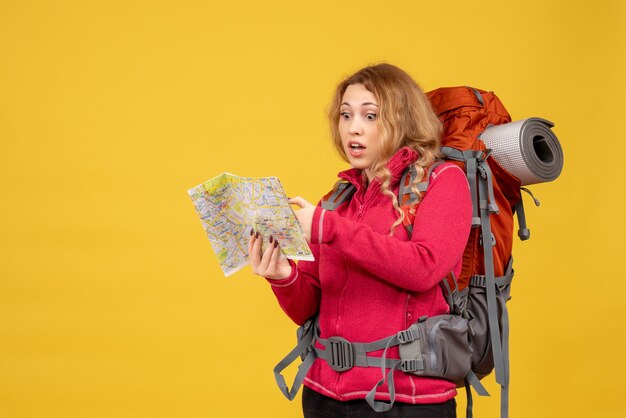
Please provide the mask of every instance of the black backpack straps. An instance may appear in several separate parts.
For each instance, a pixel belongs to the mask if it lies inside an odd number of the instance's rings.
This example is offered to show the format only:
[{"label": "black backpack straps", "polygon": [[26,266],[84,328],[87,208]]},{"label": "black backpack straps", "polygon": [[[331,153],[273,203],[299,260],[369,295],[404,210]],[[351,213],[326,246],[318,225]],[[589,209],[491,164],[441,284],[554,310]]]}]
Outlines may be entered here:
[{"label": "black backpack straps", "polygon": [[321,203],[322,208],[328,210],[333,211],[340,205],[350,199],[356,190],[356,187],[348,181],[339,180],[335,185],[332,193],[328,196],[324,197]]}]

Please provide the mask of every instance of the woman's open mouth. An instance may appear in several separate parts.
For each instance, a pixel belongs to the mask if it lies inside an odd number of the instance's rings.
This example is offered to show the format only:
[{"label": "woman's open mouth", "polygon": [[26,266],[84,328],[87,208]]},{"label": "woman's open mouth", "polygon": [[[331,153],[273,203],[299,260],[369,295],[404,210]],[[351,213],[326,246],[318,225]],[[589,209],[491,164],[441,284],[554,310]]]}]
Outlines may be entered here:
[{"label": "woman's open mouth", "polygon": [[354,157],[358,157],[361,156],[366,148],[365,146],[357,142],[353,141],[352,141],[348,143],[348,150],[350,155]]}]

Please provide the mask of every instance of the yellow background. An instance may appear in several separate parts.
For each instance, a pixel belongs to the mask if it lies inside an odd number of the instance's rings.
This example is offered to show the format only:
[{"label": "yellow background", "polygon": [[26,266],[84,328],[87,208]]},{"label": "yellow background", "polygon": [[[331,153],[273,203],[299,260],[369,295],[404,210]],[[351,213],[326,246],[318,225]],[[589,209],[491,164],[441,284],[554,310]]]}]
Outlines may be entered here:
[{"label": "yellow background", "polygon": [[[225,280],[185,190],[223,171],[249,176],[280,176],[287,193],[315,201],[332,186],[337,171],[345,168],[330,146],[325,110],[338,80],[368,63],[387,61],[406,69],[427,90],[441,86],[470,85],[497,92],[515,120],[537,115],[553,121],[565,153],[565,167],[558,181],[531,187],[543,205],[535,209],[527,199],[527,215],[533,236],[529,242],[515,244],[516,274],[510,306],[512,329],[511,417],[626,417],[623,398],[625,333],[624,235],[623,121],[626,92],[626,3],[622,1],[343,1],[1,1],[0,11],[0,417],[300,417],[300,401],[287,402],[275,386],[271,368],[295,343],[295,327],[280,311],[267,284],[247,269]],[[499,395],[491,377],[487,378],[496,399],[477,399],[477,417],[497,417]],[[464,397],[460,394],[458,415],[463,417]]]}]

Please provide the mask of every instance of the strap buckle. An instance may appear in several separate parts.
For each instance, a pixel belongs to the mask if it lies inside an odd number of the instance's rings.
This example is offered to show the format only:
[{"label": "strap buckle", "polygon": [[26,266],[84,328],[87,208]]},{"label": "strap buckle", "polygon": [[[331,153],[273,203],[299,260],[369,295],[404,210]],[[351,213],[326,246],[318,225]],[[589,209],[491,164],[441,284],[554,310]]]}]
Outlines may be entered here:
[{"label": "strap buckle", "polygon": [[477,156],[477,160],[482,163],[482,162],[486,162],[487,158],[488,159],[492,152],[492,149],[488,148],[485,148],[487,149],[481,151]]},{"label": "strap buckle", "polygon": [[398,341],[402,344],[407,343],[413,341],[419,337],[414,332],[413,327],[408,328],[408,329],[401,331],[397,333],[397,337]]},{"label": "strap buckle", "polygon": [[328,338],[328,344],[326,347],[327,352],[326,361],[332,369],[339,372],[351,369],[354,365],[354,359],[355,355],[353,345],[347,340],[341,337],[334,336]]},{"label": "strap buckle", "polygon": [[402,360],[400,364],[400,369],[405,372],[414,372],[423,371],[424,369],[424,361],[421,359],[413,359],[409,360]]}]

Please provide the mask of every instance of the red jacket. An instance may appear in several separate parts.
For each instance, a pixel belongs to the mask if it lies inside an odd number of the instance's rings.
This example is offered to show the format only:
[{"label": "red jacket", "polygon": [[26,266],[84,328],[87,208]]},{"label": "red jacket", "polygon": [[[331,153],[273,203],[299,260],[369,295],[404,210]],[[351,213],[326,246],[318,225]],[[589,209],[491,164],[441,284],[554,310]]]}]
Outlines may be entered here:
[{"label": "red jacket", "polygon": [[[352,342],[371,342],[394,334],[408,327],[422,316],[432,316],[448,312],[448,307],[438,282],[451,271],[460,274],[462,256],[471,228],[471,203],[468,184],[464,172],[454,164],[446,163],[437,167],[431,175],[428,189],[417,210],[411,240],[401,224],[396,228],[393,236],[389,236],[390,227],[398,217],[389,197],[382,194],[377,179],[367,188],[363,187],[361,170],[349,169],[338,176],[353,183],[357,190],[349,203],[342,204],[334,211],[327,211],[317,206],[312,223],[311,248],[315,257],[315,262],[299,262],[287,279],[269,281],[282,308],[293,321],[300,325],[319,311],[320,337],[340,336]],[[304,384],[315,391],[339,400],[362,399],[382,376],[379,367],[358,367],[342,372],[333,371],[324,360],[317,359],[307,374]],[[446,380],[420,377],[395,370],[396,401],[411,403],[441,403],[456,396],[455,384]],[[396,196],[399,182],[405,168],[419,157],[412,149],[404,147],[392,157],[387,165],[392,175],[390,188]],[[390,400],[386,383],[378,389],[376,399]],[[387,358],[399,358],[397,346],[387,353]],[[381,357],[382,351],[367,354]]]}]

